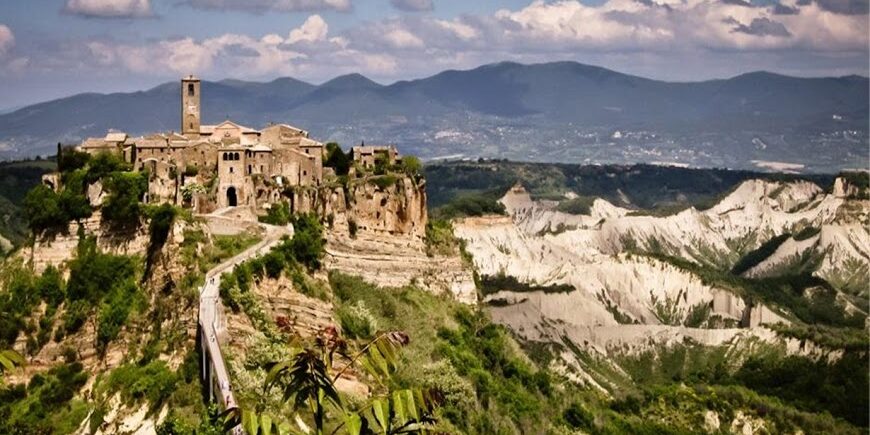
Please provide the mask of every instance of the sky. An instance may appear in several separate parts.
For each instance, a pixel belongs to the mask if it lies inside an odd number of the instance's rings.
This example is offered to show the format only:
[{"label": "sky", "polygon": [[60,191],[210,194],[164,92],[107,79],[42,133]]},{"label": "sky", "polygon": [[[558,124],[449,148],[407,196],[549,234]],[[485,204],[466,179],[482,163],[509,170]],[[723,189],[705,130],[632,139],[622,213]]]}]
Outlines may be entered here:
[{"label": "sky", "polygon": [[4,0],[0,2],[0,111],[81,92],[114,92],[146,89],[191,73],[209,81],[229,78],[260,81],[289,76],[317,84],[343,74],[360,73],[381,83],[425,77],[447,69],[467,69],[499,61],[531,63],[571,60],[661,80],[690,81],[729,77],[747,72],[763,70],[798,76],[869,75],[868,0],[336,0]]}]

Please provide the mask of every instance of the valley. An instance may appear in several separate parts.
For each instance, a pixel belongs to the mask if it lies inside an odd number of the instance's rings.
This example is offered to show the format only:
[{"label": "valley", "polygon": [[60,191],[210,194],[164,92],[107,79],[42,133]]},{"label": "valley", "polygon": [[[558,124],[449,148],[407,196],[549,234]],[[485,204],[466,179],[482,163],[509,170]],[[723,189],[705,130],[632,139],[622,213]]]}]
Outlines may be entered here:
[{"label": "valley", "polygon": [[[364,173],[343,184],[301,187],[280,197],[298,211],[285,216],[284,205],[270,207],[261,216],[242,206],[202,213],[141,202],[138,224],[117,227],[105,214],[112,201],[93,202],[93,214],[19,243],[0,265],[0,309],[11,316],[0,323],[2,343],[25,357],[21,368],[4,370],[0,414],[3,432],[90,433],[223,433],[232,425],[245,432],[302,430],[316,426],[341,432],[347,415],[377,425],[374,402],[393,405],[411,394],[430,430],[447,433],[860,433],[866,429],[868,276],[870,207],[865,173],[804,176],[652,166],[581,166],[493,161],[428,164],[420,176],[396,173],[389,184]],[[285,399],[285,380],[272,383],[275,362],[297,361],[306,354],[323,360],[339,400],[323,402],[323,423],[301,407]],[[202,349],[218,349],[227,372],[210,383]],[[390,335],[400,337],[374,359],[367,346]],[[228,401],[239,406],[220,416]]]}]

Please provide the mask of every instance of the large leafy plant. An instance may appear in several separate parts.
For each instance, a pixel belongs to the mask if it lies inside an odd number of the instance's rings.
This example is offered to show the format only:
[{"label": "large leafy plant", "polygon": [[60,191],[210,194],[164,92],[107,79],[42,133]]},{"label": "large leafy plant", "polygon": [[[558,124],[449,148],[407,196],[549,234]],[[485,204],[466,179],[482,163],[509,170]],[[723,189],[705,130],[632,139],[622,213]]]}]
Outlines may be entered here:
[{"label": "large leafy plant", "polygon": [[[264,388],[281,388],[284,401],[292,405],[295,414],[289,418],[234,407],[222,415],[224,425],[228,430],[239,426],[249,435],[292,434],[324,434],[327,417],[331,414],[341,421],[332,432],[353,435],[376,434],[388,435],[418,433],[435,423],[434,412],[441,402],[439,392],[414,389],[389,390],[386,382],[396,372],[399,352],[409,341],[407,334],[397,331],[379,333],[358,351],[351,354],[347,352],[348,345],[335,328],[327,328],[318,335],[313,346],[308,348],[296,347],[288,359],[274,364],[269,369]],[[381,394],[376,394],[362,407],[351,411],[342,400],[334,384],[346,373],[360,367],[379,383]],[[346,363],[339,369],[333,369],[337,357]],[[310,414],[310,427],[300,413],[306,411]]]}]

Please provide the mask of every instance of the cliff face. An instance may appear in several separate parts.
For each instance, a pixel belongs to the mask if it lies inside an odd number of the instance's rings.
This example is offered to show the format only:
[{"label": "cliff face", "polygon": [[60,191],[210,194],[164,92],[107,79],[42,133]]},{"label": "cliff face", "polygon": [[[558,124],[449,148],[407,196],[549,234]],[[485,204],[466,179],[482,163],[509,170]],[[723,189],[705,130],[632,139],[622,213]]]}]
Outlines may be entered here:
[{"label": "cliff face", "polygon": [[70,260],[74,257],[79,240],[79,229],[80,225],[84,234],[95,237],[99,248],[104,252],[116,255],[144,255],[147,249],[150,237],[148,233],[147,226],[143,225],[122,229],[111,228],[102,220],[100,212],[96,211],[92,216],[78,223],[72,222],[61,231],[41,234],[37,236],[32,246],[26,246],[21,249],[20,254],[26,261],[32,261],[35,273],[40,273],[50,265],[57,267]]},{"label": "cliff face", "polygon": [[393,183],[380,182],[385,177],[373,177],[365,180],[353,180],[346,188],[342,186],[297,189],[293,192],[291,208],[294,212],[313,212],[324,217],[327,224],[327,254],[325,260],[326,269],[336,269],[348,274],[361,276],[366,280],[382,286],[401,286],[415,284],[433,292],[451,294],[463,303],[476,303],[476,293],[471,268],[463,264],[460,256],[427,256],[425,240],[427,213],[425,181],[416,181],[409,177],[397,177]]},{"label": "cliff face", "polygon": [[[329,186],[313,188],[298,188],[293,191],[291,209],[295,212],[313,212],[326,218],[333,230],[347,233],[358,232],[422,239],[425,235],[427,216],[425,181],[416,182],[411,177],[399,177],[391,184],[383,177],[374,177],[366,180],[353,180],[346,186]],[[378,180],[385,180],[381,185]],[[351,227],[356,227],[352,232]]]}]

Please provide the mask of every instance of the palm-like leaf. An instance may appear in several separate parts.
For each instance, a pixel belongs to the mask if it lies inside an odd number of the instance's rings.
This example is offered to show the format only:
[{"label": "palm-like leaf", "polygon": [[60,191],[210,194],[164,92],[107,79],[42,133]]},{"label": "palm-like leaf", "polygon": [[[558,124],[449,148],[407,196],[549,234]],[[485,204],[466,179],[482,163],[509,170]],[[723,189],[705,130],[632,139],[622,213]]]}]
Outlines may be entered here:
[{"label": "palm-like leaf", "polygon": [[303,350],[290,359],[273,365],[267,374],[266,383],[267,389],[278,384],[283,390],[283,397],[285,401],[293,399],[296,410],[303,406],[310,400],[319,401],[321,397],[328,399],[336,406],[340,406],[340,398],[328,374],[327,368],[322,358],[313,350]]},{"label": "palm-like leaf", "polygon": [[0,352],[0,374],[3,374],[5,372],[24,365],[26,360],[20,355],[16,352],[12,350],[4,350]]}]

